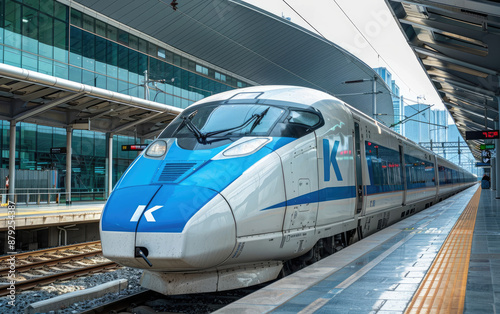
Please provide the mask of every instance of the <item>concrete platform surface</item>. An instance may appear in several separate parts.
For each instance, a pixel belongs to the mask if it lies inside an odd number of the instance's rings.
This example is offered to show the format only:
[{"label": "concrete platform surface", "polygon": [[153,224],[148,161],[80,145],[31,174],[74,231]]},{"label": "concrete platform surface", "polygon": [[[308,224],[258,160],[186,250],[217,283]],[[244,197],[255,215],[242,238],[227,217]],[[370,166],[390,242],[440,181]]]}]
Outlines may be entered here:
[{"label": "concrete platform surface", "polygon": [[[215,313],[390,313],[404,313],[427,273],[435,261],[444,243],[480,185],[476,185],[408,218],[384,229],[300,271],[273,283],[260,290],[221,309]],[[495,263],[496,267],[500,266],[499,219],[496,215],[500,208],[499,200],[494,208],[486,209],[486,214],[479,213],[485,208],[479,210],[470,265],[465,306],[465,313],[496,313],[495,297],[500,291],[500,278],[499,273],[490,266]],[[481,193],[481,201],[491,202],[486,195],[491,194],[488,189]],[[489,227],[484,231],[477,230],[482,224]]]}]

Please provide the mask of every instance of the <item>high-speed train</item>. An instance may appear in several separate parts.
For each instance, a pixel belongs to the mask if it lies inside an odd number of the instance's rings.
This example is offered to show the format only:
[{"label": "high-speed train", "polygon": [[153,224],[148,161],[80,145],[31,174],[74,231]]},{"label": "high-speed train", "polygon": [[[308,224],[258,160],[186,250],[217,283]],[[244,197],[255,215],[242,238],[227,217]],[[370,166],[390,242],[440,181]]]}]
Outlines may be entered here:
[{"label": "high-speed train", "polygon": [[257,86],[225,92],[208,97],[186,108],[133,162],[117,183],[104,208],[100,225],[102,247],[104,256],[122,265],[145,269],[141,283],[145,287],[167,294],[190,293],[226,290],[262,283],[316,260],[425,208],[475,183],[475,176],[422,148],[331,95],[308,88],[288,86]]}]

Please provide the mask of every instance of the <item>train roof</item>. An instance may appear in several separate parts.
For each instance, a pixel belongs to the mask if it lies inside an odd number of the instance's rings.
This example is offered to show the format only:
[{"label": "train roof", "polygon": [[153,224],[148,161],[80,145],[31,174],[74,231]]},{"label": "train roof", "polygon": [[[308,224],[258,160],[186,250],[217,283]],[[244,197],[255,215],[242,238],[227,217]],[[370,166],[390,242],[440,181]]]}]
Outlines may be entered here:
[{"label": "train roof", "polygon": [[327,99],[331,100],[335,100],[342,104],[343,102],[335,97],[327,93],[306,87],[281,85],[267,85],[263,86],[255,86],[227,91],[211,96],[205,98],[195,103],[198,104],[235,99],[254,99],[277,100],[286,102],[299,103],[303,105],[310,106],[319,101]]}]

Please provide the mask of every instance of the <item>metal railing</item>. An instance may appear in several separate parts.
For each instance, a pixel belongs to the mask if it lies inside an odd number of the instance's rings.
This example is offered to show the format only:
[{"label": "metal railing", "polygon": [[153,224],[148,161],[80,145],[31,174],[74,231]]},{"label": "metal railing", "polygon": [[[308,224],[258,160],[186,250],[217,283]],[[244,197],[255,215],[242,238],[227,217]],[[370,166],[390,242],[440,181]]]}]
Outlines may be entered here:
[{"label": "metal railing", "polygon": [[[22,188],[16,190],[11,200],[14,199],[15,204],[34,205],[55,204],[53,205],[62,204],[66,204],[68,200],[68,193],[63,188]],[[105,190],[96,190],[90,191],[86,189],[72,189],[71,194],[71,202],[76,201],[106,201]],[[1,201],[2,204],[6,204],[9,199],[9,192],[5,189],[0,189]]]}]

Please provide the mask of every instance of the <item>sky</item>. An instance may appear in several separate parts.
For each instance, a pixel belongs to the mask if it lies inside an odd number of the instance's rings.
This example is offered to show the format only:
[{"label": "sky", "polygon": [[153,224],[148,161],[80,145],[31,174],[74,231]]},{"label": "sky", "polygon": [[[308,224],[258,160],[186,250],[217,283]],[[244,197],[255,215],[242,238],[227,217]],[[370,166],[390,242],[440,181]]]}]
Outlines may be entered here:
[{"label": "sky", "polygon": [[[279,16],[290,17],[291,21],[315,33],[319,33],[326,38],[345,49],[373,68],[380,67],[385,67],[392,73],[392,78],[400,88],[400,92],[408,101],[404,104],[410,104],[419,101],[428,104],[435,104],[434,109],[445,109],[440,98],[410,47],[384,0],[313,0],[309,1],[299,0],[244,0],[247,2]],[[315,28],[309,26],[307,22]]]}]

